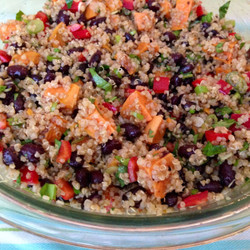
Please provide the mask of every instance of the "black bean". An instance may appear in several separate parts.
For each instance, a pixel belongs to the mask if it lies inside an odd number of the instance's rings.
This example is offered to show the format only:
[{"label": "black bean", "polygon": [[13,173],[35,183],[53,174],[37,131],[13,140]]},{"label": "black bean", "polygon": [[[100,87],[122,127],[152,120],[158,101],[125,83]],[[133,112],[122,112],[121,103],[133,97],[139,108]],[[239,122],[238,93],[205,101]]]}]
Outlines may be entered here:
[{"label": "black bean", "polygon": [[129,85],[131,89],[135,89],[137,85],[138,86],[147,86],[147,84],[143,83],[139,77],[137,76],[131,76],[130,78],[129,76],[131,83]]},{"label": "black bean", "polygon": [[188,127],[183,123],[180,123],[180,130],[181,130],[183,134],[187,134],[191,132],[190,131]]},{"label": "black bean", "polygon": [[103,155],[107,155],[112,153],[113,151],[113,150],[117,149],[115,150],[120,150],[122,147],[122,143],[120,141],[113,139],[114,140],[109,140],[105,143],[101,145],[101,150]]},{"label": "black bean", "polygon": [[101,18],[92,19],[90,22],[89,26],[97,26],[102,23],[106,21],[106,17],[99,17]]},{"label": "black bean", "polygon": [[3,160],[4,164],[8,165],[13,164],[15,164],[16,169],[20,169],[21,168],[23,164],[20,159],[13,146],[9,147],[7,149],[3,149]]},{"label": "black bean", "polygon": [[154,64],[151,62],[149,62],[149,66],[150,65],[148,72],[147,70],[147,74],[153,73],[152,72],[154,68]]},{"label": "black bean", "polygon": [[84,51],[84,47],[78,47],[76,48],[69,49],[67,52],[68,54],[69,55],[75,52],[83,52]]},{"label": "black bean", "polygon": [[4,137],[4,133],[2,132],[0,132],[0,140]]},{"label": "black bean", "polygon": [[91,175],[90,182],[93,184],[98,184],[103,182],[104,176],[103,178],[103,173],[99,170],[94,170],[96,171],[91,171],[90,174]]},{"label": "black bean", "polygon": [[187,183],[186,179],[185,178],[185,174],[182,168],[180,171],[178,171],[179,176],[183,182],[183,185],[186,185]]},{"label": "black bean", "polygon": [[41,187],[45,185],[46,183],[50,184],[54,184],[53,183],[50,179],[46,178],[42,179],[39,179],[39,182]]},{"label": "black bean", "polygon": [[203,22],[201,25],[202,32],[203,31],[205,31],[210,28],[211,24],[206,22]]},{"label": "black bean", "polygon": [[[72,151],[71,157],[69,163],[70,166],[74,168],[81,168],[83,165],[84,161],[83,156],[78,155],[77,152],[78,151],[74,151],[73,153]],[[80,158],[80,161],[77,161],[76,158]]]},{"label": "black bean", "polygon": [[183,85],[188,86],[186,85],[191,85],[192,87],[191,83],[192,85],[192,82],[196,79],[193,77],[194,76],[183,79]]},{"label": "black bean", "polygon": [[107,28],[106,27],[105,32],[108,34],[113,34],[115,31],[113,29]]},{"label": "black bean", "polygon": [[182,54],[178,53],[174,53],[172,54],[171,55],[171,56],[174,61],[176,65],[181,66],[184,64],[185,64],[186,60]]},{"label": "black bean", "polygon": [[92,200],[94,199],[101,200],[102,198],[103,197],[99,194],[98,193],[97,191],[93,193],[86,199]]},{"label": "black bean", "polygon": [[177,38],[177,36],[173,33],[168,31],[163,34],[165,42],[168,44],[172,44]]},{"label": "black bean", "polygon": [[39,75],[31,74],[33,75],[30,75],[31,80],[32,79],[37,83],[39,83],[42,79],[43,78]]},{"label": "black bean", "polygon": [[65,66],[60,66],[59,70],[64,76],[69,74],[69,72],[70,66],[68,65],[63,65]]},{"label": "black bean", "polygon": [[88,20],[86,19],[85,14],[86,13],[82,13],[78,19],[77,20],[78,23],[82,23],[86,25]]},{"label": "black bean", "polygon": [[67,15],[65,10],[60,10],[58,14],[56,22],[57,22],[57,24],[61,23],[62,22],[68,26],[70,22],[70,17],[68,14]]},{"label": "black bean", "polygon": [[71,118],[74,119],[75,119],[75,118],[77,115],[79,111],[79,109],[74,109],[74,110],[71,115]]},{"label": "black bean", "polygon": [[171,104],[174,105],[178,106],[181,102],[181,100],[183,96],[184,95],[176,96],[178,95],[174,95],[171,99]]},{"label": "black bean", "polygon": [[16,88],[16,86],[14,84],[10,83],[6,83],[5,97],[6,98],[2,99],[2,103],[5,105],[8,105],[14,101],[14,96]]},{"label": "black bean", "polygon": [[129,33],[126,32],[125,34],[126,42],[131,41],[135,41],[135,40],[134,36]]},{"label": "black bean", "polygon": [[29,144],[25,144],[21,149],[20,154],[26,157],[27,157],[27,158],[30,162],[35,163],[39,162],[39,158],[38,158],[35,156],[37,152],[40,154],[44,154],[45,152],[42,146],[37,144],[31,143],[27,143]]},{"label": "black bean", "polygon": [[162,199],[161,200],[161,204],[165,204],[169,206],[169,207],[173,207],[177,204],[178,200],[178,195],[174,192],[170,192],[172,193],[167,193],[165,197]]},{"label": "black bean", "polygon": [[25,103],[25,101],[23,95],[19,94],[17,94],[17,96],[15,100],[14,101],[14,108],[16,113],[17,113],[25,109],[24,105]]},{"label": "black bean", "polygon": [[196,147],[198,146],[194,145],[188,144],[190,145],[184,145],[179,148],[178,151],[179,156],[183,157],[187,159],[193,154],[195,153],[194,151],[198,148]]},{"label": "black bean", "polygon": [[25,43],[23,43],[20,45],[17,43],[13,43],[11,44],[10,45],[10,46],[15,48],[16,49],[20,49],[25,47]]},{"label": "black bean", "polygon": [[177,92],[176,88],[182,85],[183,81],[178,74],[175,74],[171,77],[170,82],[170,89],[172,90],[176,90]]},{"label": "black bean", "polygon": [[219,182],[221,181],[215,181],[211,180],[209,183],[204,185],[204,186],[199,182],[197,185],[198,190],[202,192],[205,191],[213,192],[218,193],[220,193],[223,189],[223,187],[221,183]]},{"label": "black bean", "polygon": [[84,62],[79,65],[79,70],[80,70],[84,73],[86,73],[86,69],[88,68],[88,63],[86,62]]},{"label": "black bean", "polygon": [[150,145],[149,146],[149,151],[154,150],[152,149],[156,150],[158,150],[163,147],[158,144],[152,144]]},{"label": "black bean", "polygon": [[118,77],[116,76],[109,76],[108,82],[110,78],[112,80],[115,82],[116,86],[120,87],[119,86],[122,84],[122,80]]},{"label": "black bean", "polygon": [[90,184],[90,174],[88,170],[84,168],[82,168],[78,170],[77,169],[75,177],[77,182],[79,182],[79,183],[81,187],[81,188],[86,187]]},{"label": "black bean", "polygon": [[148,8],[154,12],[157,12],[160,8],[159,4],[154,0],[148,0],[147,5],[148,3]]},{"label": "black bean", "polygon": [[211,30],[209,31],[205,31],[205,37],[210,37],[208,36],[212,37],[215,37],[220,33],[216,30]]},{"label": "black bean", "polygon": [[55,73],[48,72],[45,77],[44,79],[44,83],[53,81],[53,79],[54,81],[56,77]]},{"label": "black bean", "polygon": [[89,65],[91,67],[93,66],[97,66],[101,61],[102,52],[99,50],[97,50],[92,56],[90,60]]},{"label": "black bean", "polygon": [[194,67],[194,65],[190,63],[187,64],[182,66],[179,71],[185,74],[186,73],[193,71]]},{"label": "black bean", "polygon": [[134,139],[138,137],[142,134],[139,127],[133,124],[129,123],[127,123],[120,125],[122,126],[120,127],[125,129],[125,133],[124,134],[127,140],[133,141]]},{"label": "black bean", "polygon": [[188,101],[186,101],[186,103],[182,105],[183,109],[187,111],[188,110],[192,107],[190,106],[195,106],[195,103]]},{"label": "black bean", "polygon": [[9,66],[7,70],[8,75],[13,79],[16,79],[23,80],[27,77],[28,73],[28,69],[24,66],[18,65],[11,65],[13,66]]},{"label": "black bean", "polygon": [[219,168],[219,175],[222,185],[228,187],[233,188],[235,185],[235,176],[236,174],[234,170],[232,165],[229,165],[227,161],[226,161],[222,163]]}]

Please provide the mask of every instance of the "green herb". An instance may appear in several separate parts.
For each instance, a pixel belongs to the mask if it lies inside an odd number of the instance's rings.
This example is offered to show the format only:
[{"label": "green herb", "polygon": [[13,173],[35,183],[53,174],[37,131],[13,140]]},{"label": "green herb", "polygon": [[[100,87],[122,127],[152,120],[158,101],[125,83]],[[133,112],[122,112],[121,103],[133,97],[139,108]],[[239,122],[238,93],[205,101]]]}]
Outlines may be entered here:
[{"label": "green herb", "polygon": [[224,43],[221,43],[217,44],[215,48],[217,53],[222,53],[223,51],[223,47]]},{"label": "green herb", "polygon": [[126,16],[127,16],[131,15],[131,11],[125,8],[122,8],[122,13]]},{"label": "green herb", "polygon": [[199,54],[189,53],[191,54],[187,54],[187,58],[192,61],[197,62],[203,57]]},{"label": "green herb", "polygon": [[80,79],[80,77],[78,76],[76,76],[73,81],[75,83],[79,81]]},{"label": "green herb", "polygon": [[119,124],[116,129],[116,130],[119,134],[121,132],[121,128]]},{"label": "green herb", "polygon": [[244,42],[240,44],[240,50],[244,47],[245,43],[246,42]]},{"label": "green herb", "polygon": [[191,114],[195,114],[196,112],[196,110],[194,109],[190,109],[189,112]]},{"label": "green herb", "polygon": [[215,164],[215,166],[219,166],[225,161],[220,160]]},{"label": "green herb", "polygon": [[222,29],[225,30],[230,30],[234,28],[235,26],[235,20],[229,20],[225,21],[226,22],[222,25]]},{"label": "green herb", "polygon": [[115,35],[115,43],[118,44],[121,40],[121,36],[119,35]]},{"label": "green herb", "polygon": [[47,57],[47,61],[52,62],[54,60],[58,60],[62,58],[51,55],[48,55]]},{"label": "green herb", "polygon": [[198,95],[204,93],[208,93],[209,91],[207,87],[203,85],[199,85],[195,87],[195,91],[196,95]]},{"label": "green herb", "polygon": [[3,43],[6,44],[10,42],[10,40],[4,40]]},{"label": "green herb", "polygon": [[73,186],[74,193],[77,195],[79,195],[81,192],[82,191],[75,189]]},{"label": "green herb", "polygon": [[56,53],[60,53],[62,51],[58,48],[54,48],[54,52]]},{"label": "green herb", "polygon": [[236,159],[235,163],[234,164],[235,167],[237,167],[239,163],[239,159]]},{"label": "green herb", "polygon": [[116,96],[115,96],[111,98],[104,98],[105,102],[112,102],[116,100],[117,99],[119,98]]},{"label": "green herb", "polygon": [[30,139],[25,140],[21,141],[21,145],[25,145],[29,143],[32,143],[32,140]]},{"label": "green herb", "polygon": [[191,195],[194,195],[198,193],[200,191],[198,189],[194,189],[192,190],[191,191]]},{"label": "green herb", "polygon": [[167,65],[164,71],[167,72],[171,71],[172,70],[170,66]]},{"label": "green herb", "polygon": [[149,80],[148,85],[150,89],[153,89],[153,81],[154,79],[153,78],[149,78]]},{"label": "green herb", "polygon": [[73,1],[74,0],[66,0],[66,3],[69,10],[72,6],[73,2]]},{"label": "green herb", "polygon": [[239,34],[235,34],[235,38],[239,41],[242,39],[240,35]]},{"label": "green herb", "polygon": [[122,78],[122,74],[121,74],[119,69],[115,68],[113,71],[116,76],[121,79]]},{"label": "green herb", "polygon": [[16,178],[16,182],[19,186],[21,183],[21,176],[20,173],[17,179]]},{"label": "green herb", "polygon": [[195,134],[194,137],[193,142],[194,140],[194,144],[198,144],[197,143],[199,136],[199,134]]},{"label": "green herb", "polygon": [[129,160],[131,159],[127,158],[123,158],[120,156],[115,156],[115,160],[116,159],[124,166],[128,166]]},{"label": "green herb", "polygon": [[232,125],[236,123],[237,122],[233,119],[225,119],[223,120],[218,122],[214,124],[213,123],[213,128],[218,127],[224,127],[228,128],[232,126]]},{"label": "green herb", "polygon": [[14,96],[14,101],[16,101],[19,94],[17,93],[15,93]]},{"label": "green herb", "polygon": [[228,107],[224,107],[220,108],[216,108],[215,112],[218,114],[223,116],[227,114],[230,114],[234,111],[230,108]]},{"label": "green herb", "polygon": [[41,196],[45,195],[49,197],[51,201],[52,200],[55,200],[56,198],[57,186],[54,184],[45,183],[41,189],[40,192]]},{"label": "green herb", "polygon": [[62,142],[56,139],[55,140],[55,145],[58,150],[60,149],[62,143],[60,143]]},{"label": "green herb", "polygon": [[148,133],[149,134],[149,138],[154,138],[154,131],[150,129]]},{"label": "green herb", "polygon": [[214,123],[218,122],[218,119],[216,115],[215,114],[211,114],[207,117],[206,121],[211,119]]},{"label": "green herb", "polygon": [[143,120],[144,118],[145,117],[141,114],[136,112],[132,112],[131,115],[132,115],[139,120]]},{"label": "green herb", "polygon": [[129,57],[133,59],[137,59],[140,63],[141,62],[141,58],[138,56],[134,54],[130,54]]},{"label": "green herb", "polygon": [[250,144],[246,141],[245,141],[243,145],[243,148],[239,151],[243,151],[248,150]]},{"label": "green herb", "polygon": [[207,23],[211,23],[212,22],[213,14],[212,12],[211,12],[206,15],[201,17],[203,18],[201,19],[202,21],[202,23],[207,22]]},{"label": "green herb", "polygon": [[228,11],[229,7],[231,1],[229,1],[227,2],[219,8],[219,18],[221,19],[225,17]]},{"label": "green herb", "polygon": [[137,32],[136,30],[135,30],[133,30],[129,32],[133,37]]},{"label": "green herb", "polygon": [[182,30],[175,30],[177,31],[173,31],[173,34],[178,37],[179,37],[180,34]]},{"label": "green herb", "polygon": [[70,130],[71,129],[67,129],[63,134],[65,137],[69,135],[68,134]]},{"label": "green herb", "polygon": [[42,31],[44,30],[44,23],[39,19],[34,19],[36,20],[32,20],[27,23],[26,29],[28,32],[28,33],[32,35],[33,34],[37,34]]},{"label": "green herb", "polygon": [[95,103],[95,99],[93,98],[88,98],[91,103],[94,104]]},{"label": "green herb", "polygon": [[178,140],[175,144],[173,152],[174,156],[177,156],[177,154],[179,146],[179,142]]},{"label": "green herb", "polygon": [[83,141],[83,140],[87,137],[83,136],[77,139],[73,140],[71,144],[77,144]]},{"label": "green herb", "polygon": [[58,102],[54,102],[53,104],[52,102],[52,105],[50,109],[51,112],[54,112],[56,109],[58,104],[56,103]]},{"label": "green herb", "polygon": [[94,68],[90,68],[89,71],[93,79],[97,86],[98,87],[105,90],[107,92],[112,90],[112,84],[110,84],[110,83],[106,81],[97,74]]},{"label": "green herb", "polygon": [[221,153],[226,152],[226,147],[222,145],[214,145],[210,142],[208,142],[204,148],[203,147],[202,151],[205,156],[212,157]]},{"label": "green herb", "polygon": [[0,86],[0,93],[4,92],[7,87],[5,86]]},{"label": "green herb", "polygon": [[123,173],[127,173],[127,167],[125,166],[119,166],[117,171],[115,175],[119,182],[121,186],[122,187],[126,186],[125,185],[124,181],[120,178],[120,174]]},{"label": "green herb", "polygon": [[190,72],[186,73],[182,73],[181,76],[182,74],[182,79],[185,79],[193,77],[193,74]]},{"label": "green herb", "polygon": [[21,21],[24,19],[22,17],[24,14],[20,9],[18,13],[16,13],[16,19],[17,21]]},{"label": "green herb", "polygon": [[246,183],[250,183],[250,178],[248,177],[246,177],[245,180]]},{"label": "green herb", "polygon": [[24,123],[25,122],[21,122],[16,118],[8,118],[7,120],[10,126],[14,126],[21,127]]}]

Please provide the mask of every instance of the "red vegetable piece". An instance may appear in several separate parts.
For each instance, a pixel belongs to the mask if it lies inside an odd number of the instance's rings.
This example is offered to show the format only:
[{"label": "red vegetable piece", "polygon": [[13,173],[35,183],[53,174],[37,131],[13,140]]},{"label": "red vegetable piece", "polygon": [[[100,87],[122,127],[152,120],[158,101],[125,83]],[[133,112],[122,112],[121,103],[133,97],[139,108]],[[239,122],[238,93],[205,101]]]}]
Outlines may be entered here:
[{"label": "red vegetable piece", "polygon": [[40,11],[35,15],[36,16],[34,17],[40,19],[45,25],[48,21],[48,18],[46,14],[44,12]]},{"label": "red vegetable piece", "polygon": [[168,90],[169,90],[170,79],[167,77],[155,77],[153,85],[153,89],[155,93],[163,93]]},{"label": "red vegetable piece", "polygon": [[85,62],[86,60],[86,58],[82,55],[84,54],[80,54],[78,57],[78,61],[81,62]]},{"label": "red vegetable piece", "polygon": [[4,147],[2,147],[4,146],[0,144],[0,152],[2,152]]},{"label": "red vegetable piece", "polygon": [[[231,116],[231,120],[232,119],[236,121],[238,121],[238,119],[242,116],[247,114],[232,114]],[[250,114],[249,112],[249,117],[247,121],[246,122],[241,125],[245,127],[247,127],[245,128],[250,129]],[[230,128],[230,130],[234,132],[241,129],[236,128],[236,124],[233,124]]]},{"label": "red vegetable piece", "polygon": [[68,28],[72,33],[79,30],[83,28],[83,26],[79,24],[75,24],[68,26]]},{"label": "red vegetable piece", "polygon": [[39,176],[35,170],[31,171],[29,170],[27,166],[25,166],[20,169],[21,177],[21,182],[24,182],[28,184],[38,184],[39,182]]},{"label": "red vegetable piece", "polygon": [[6,129],[8,125],[7,121],[7,117],[6,114],[0,113],[0,129],[4,130],[5,129]]},{"label": "red vegetable piece", "polygon": [[[208,191],[206,191],[193,195],[189,196],[183,199],[184,204],[185,202],[185,207],[187,207],[199,205],[206,203],[208,198]],[[181,207],[179,206],[178,206],[179,208]]]},{"label": "red vegetable piece", "polygon": [[73,1],[71,8],[69,10],[67,4],[64,5],[62,9],[64,10],[68,10],[73,13],[75,13],[79,11],[80,11],[80,7],[82,2],[81,1],[77,2]]},{"label": "red vegetable piece", "polygon": [[119,112],[118,108],[114,106],[110,103],[106,102],[104,102],[103,105],[104,107],[111,111],[115,114]]},{"label": "red vegetable piece", "polygon": [[72,186],[65,180],[64,179],[60,179],[55,182],[58,187],[63,193],[61,196],[64,200],[69,200],[73,198],[74,196],[74,190]]},{"label": "red vegetable piece", "polygon": [[229,36],[235,36],[236,33],[235,32],[231,32],[230,34],[229,32]]},{"label": "red vegetable piece", "polygon": [[0,62],[3,63],[7,63],[11,61],[11,56],[8,55],[6,51],[0,50]]},{"label": "red vegetable piece", "polygon": [[61,146],[58,153],[56,160],[57,163],[61,163],[63,164],[70,159],[71,155],[71,146],[69,141],[66,141],[62,140],[61,142]]},{"label": "red vegetable piece", "polygon": [[233,87],[225,81],[224,80],[220,80],[216,83],[219,85],[220,85],[220,89],[219,90],[222,94],[227,95],[229,94]]},{"label": "red vegetable piece", "polygon": [[203,80],[205,79],[196,79],[196,80],[192,82],[192,84],[195,88],[196,86],[197,88],[198,84],[199,86],[202,81]]},{"label": "red vegetable piece", "polygon": [[228,140],[228,138],[231,133],[217,133],[212,130],[208,130],[210,131],[205,131],[205,134],[207,141],[212,142],[216,141],[218,137],[224,138]]},{"label": "red vegetable piece", "polygon": [[123,0],[123,7],[129,10],[134,10],[134,5],[133,0]]},{"label": "red vegetable piece", "polygon": [[88,29],[81,29],[77,30],[73,32],[72,31],[73,36],[77,39],[87,39],[91,38],[91,35]]},{"label": "red vegetable piece", "polygon": [[250,91],[250,72],[247,72],[247,75],[249,79],[249,82],[247,83],[249,88],[248,87],[248,91]]},{"label": "red vegetable piece", "polygon": [[199,5],[196,10],[197,17],[203,16],[204,15],[203,8],[201,5]]},{"label": "red vegetable piece", "polygon": [[136,157],[132,157],[129,161],[128,166],[128,170],[129,178],[131,183],[134,182],[138,181],[137,180],[137,173],[139,169],[138,164],[137,166],[137,162],[138,158]]}]

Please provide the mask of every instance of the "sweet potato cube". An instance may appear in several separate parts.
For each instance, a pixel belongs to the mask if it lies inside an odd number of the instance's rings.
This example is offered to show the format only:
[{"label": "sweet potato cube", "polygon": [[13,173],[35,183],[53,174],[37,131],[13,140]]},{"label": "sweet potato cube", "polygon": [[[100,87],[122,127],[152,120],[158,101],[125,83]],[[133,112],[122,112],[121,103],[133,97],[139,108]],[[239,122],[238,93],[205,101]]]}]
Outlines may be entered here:
[{"label": "sweet potato cube", "polygon": [[107,7],[110,11],[111,12],[113,12],[121,10],[123,6],[123,4],[121,0],[115,0],[109,1],[111,0],[105,0],[105,3]]},{"label": "sweet potato cube", "polygon": [[136,73],[138,68],[137,58],[136,60],[135,58],[134,60],[128,56],[128,55],[123,52],[119,51],[115,56],[115,58],[119,64],[127,70],[130,75],[132,75]]},{"label": "sweet potato cube", "polygon": [[134,15],[134,21],[136,26],[139,32],[140,31],[147,31],[151,30],[154,24],[154,18],[152,18],[148,12],[135,12]]},{"label": "sweet potato cube", "polygon": [[165,0],[161,3],[161,7],[163,11],[163,14],[164,12],[166,18],[170,18],[170,15],[172,7],[171,3],[167,0]]},{"label": "sweet potato cube", "polygon": [[139,54],[141,54],[149,50],[150,44],[149,43],[141,42],[141,44],[140,42],[137,48],[137,49],[139,52]]},{"label": "sweet potato cube", "polygon": [[0,27],[0,39],[3,41],[9,39],[9,37],[11,37],[14,32],[18,29],[18,25],[19,25],[23,22],[17,21],[12,20],[8,22],[3,24],[1,22]]},{"label": "sweet potato cube", "polygon": [[12,57],[12,60],[16,63],[20,62],[21,63],[28,65],[31,62],[35,64],[36,65],[38,65],[40,60],[40,54],[34,51],[28,51],[21,54],[22,55],[16,54]]},{"label": "sweet potato cube", "polygon": [[65,46],[66,44],[66,43],[63,39],[63,31],[61,34],[60,30],[65,29],[66,31],[66,25],[62,22],[58,24],[52,32],[51,36],[50,34],[49,41],[51,42],[52,46],[52,47],[57,48],[59,46]]},{"label": "sweet potato cube", "polygon": [[99,7],[98,2],[100,1],[93,0],[91,1],[90,1],[86,8],[85,12],[84,14],[86,19],[89,20],[94,18],[98,16],[100,10]]}]

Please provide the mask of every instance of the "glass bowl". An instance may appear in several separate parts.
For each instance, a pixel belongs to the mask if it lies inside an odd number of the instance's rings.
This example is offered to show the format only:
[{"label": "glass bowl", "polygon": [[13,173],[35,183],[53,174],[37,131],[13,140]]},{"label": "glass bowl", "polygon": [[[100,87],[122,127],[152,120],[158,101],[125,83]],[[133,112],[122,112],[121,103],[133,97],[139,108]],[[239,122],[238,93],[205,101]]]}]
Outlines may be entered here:
[{"label": "glass bowl", "polygon": [[[34,196],[26,191],[16,189],[2,179],[0,173],[0,219],[5,222],[13,226],[29,232],[58,242],[90,248],[100,249],[109,248],[156,248],[169,249],[179,247],[184,247],[213,242],[250,228],[250,185],[246,185],[240,188],[235,188],[230,195],[230,199],[208,205],[200,210],[195,209],[159,216],[139,215],[141,216],[115,215],[106,215],[86,212],[68,207],[62,207],[47,202]],[[250,19],[248,13],[250,13],[250,6],[248,0],[241,0],[239,5],[239,0],[232,0],[230,9],[228,13],[227,18],[236,20],[236,30],[245,36],[247,41],[250,37],[249,27]],[[44,1],[38,0],[9,0],[8,4],[1,6],[0,15],[0,21],[4,21],[15,18],[15,14],[21,9],[24,13],[34,13],[42,7]],[[218,0],[217,1],[205,0],[204,4],[208,10],[217,13],[219,7],[226,1]]]}]

